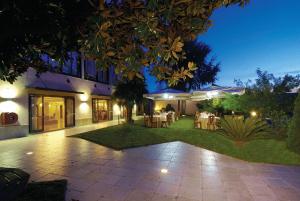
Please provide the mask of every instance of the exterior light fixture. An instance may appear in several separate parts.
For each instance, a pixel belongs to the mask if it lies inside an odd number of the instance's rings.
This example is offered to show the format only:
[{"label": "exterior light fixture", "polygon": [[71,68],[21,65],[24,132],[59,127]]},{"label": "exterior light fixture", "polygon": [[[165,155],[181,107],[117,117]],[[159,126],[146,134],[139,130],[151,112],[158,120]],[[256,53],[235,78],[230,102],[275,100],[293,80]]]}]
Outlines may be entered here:
[{"label": "exterior light fixture", "polygon": [[32,152],[27,152],[26,155],[32,155],[34,153]]},{"label": "exterior light fixture", "polygon": [[163,94],[163,98],[168,99],[169,95],[167,94]]},{"label": "exterior light fixture", "polygon": [[161,173],[166,174],[168,173],[168,169],[163,168],[162,170],[161,168]]},{"label": "exterior light fixture", "polygon": [[17,112],[19,109],[19,105],[13,101],[9,100],[5,100],[7,101],[0,102],[0,113],[3,112]]},{"label": "exterior light fixture", "polygon": [[208,98],[214,98],[212,97],[218,96],[219,92],[217,91],[208,91],[206,94]]},{"label": "exterior light fixture", "polygon": [[163,98],[166,99],[171,99],[175,97],[172,95],[170,95],[166,93],[164,95],[163,93]]},{"label": "exterior light fixture", "polygon": [[82,94],[80,95],[80,99],[83,103],[84,102],[88,101],[88,95],[86,94]]},{"label": "exterior light fixture", "polygon": [[254,111],[253,111],[250,113],[252,117],[256,117],[257,115],[258,114]]},{"label": "exterior light fixture", "polygon": [[0,97],[4,98],[5,99],[11,99],[16,98],[17,94],[17,92],[15,88],[11,87],[4,87],[4,88],[0,90]]}]

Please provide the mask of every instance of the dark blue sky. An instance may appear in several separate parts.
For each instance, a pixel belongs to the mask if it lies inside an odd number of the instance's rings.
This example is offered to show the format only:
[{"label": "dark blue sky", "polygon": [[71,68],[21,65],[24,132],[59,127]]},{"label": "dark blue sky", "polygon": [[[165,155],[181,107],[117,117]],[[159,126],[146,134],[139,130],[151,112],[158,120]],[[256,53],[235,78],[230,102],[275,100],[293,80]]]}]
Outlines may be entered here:
[{"label": "dark blue sky", "polygon": [[251,0],[247,7],[241,8],[236,6],[217,10],[212,16],[213,26],[203,35],[198,38],[213,48],[213,55],[217,57],[217,60],[221,62],[221,71],[218,76],[217,84],[226,85],[233,85],[234,78],[245,80],[256,78],[255,70],[259,68],[266,70],[278,76],[288,73],[300,73],[300,0]]},{"label": "dark blue sky", "polygon": [[[215,56],[221,64],[221,71],[218,75],[218,80],[216,83],[222,85],[234,85],[233,80],[236,78],[245,81],[249,79],[255,79],[256,75],[255,71],[258,68],[268,71],[276,76],[281,76],[286,73],[295,74],[300,74],[300,0],[250,0],[250,4],[243,8],[236,6],[229,7],[216,10],[212,17],[213,25],[204,35],[199,36],[199,39],[209,45],[213,51],[211,56]],[[147,76],[149,90],[152,91],[156,89],[155,80]]]}]

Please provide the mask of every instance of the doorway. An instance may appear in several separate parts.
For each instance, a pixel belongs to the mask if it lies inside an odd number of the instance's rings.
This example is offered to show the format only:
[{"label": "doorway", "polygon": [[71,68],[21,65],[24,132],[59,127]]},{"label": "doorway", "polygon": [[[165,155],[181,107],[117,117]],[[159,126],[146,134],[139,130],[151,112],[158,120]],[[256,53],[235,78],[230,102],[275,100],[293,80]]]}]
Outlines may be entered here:
[{"label": "doorway", "polygon": [[48,131],[57,130],[65,128],[65,109],[64,98],[58,97],[44,97],[44,131]]},{"label": "doorway", "polygon": [[92,113],[93,113],[92,117],[93,123],[96,123],[109,120],[112,120],[112,105],[110,100],[106,100],[94,98],[92,100]]},{"label": "doorway", "polygon": [[30,127],[30,132],[38,132],[58,130],[63,128],[70,127],[75,125],[75,102],[73,97],[57,97],[38,95],[30,95],[29,97],[30,107],[29,105]]}]

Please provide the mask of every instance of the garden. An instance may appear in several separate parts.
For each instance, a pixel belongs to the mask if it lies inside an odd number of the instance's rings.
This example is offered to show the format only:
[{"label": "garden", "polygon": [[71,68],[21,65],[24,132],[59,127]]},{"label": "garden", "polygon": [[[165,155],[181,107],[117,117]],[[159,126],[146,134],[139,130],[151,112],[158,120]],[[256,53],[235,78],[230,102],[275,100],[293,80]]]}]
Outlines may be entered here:
[{"label": "garden", "polygon": [[297,93],[287,93],[295,87],[299,85],[299,78],[287,75],[282,78],[277,78],[267,72],[257,71],[258,77],[253,84],[237,82],[240,85],[244,84],[245,92],[243,95],[228,95],[223,98],[212,99],[199,102],[198,107],[199,112],[206,111],[221,116],[221,120],[217,124],[217,129],[211,130],[198,129],[194,127],[193,117],[182,117],[177,121],[166,128],[159,128],[151,129],[146,127],[143,121],[138,121],[125,124],[103,129],[80,134],[75,136],[92,142],[119,150],[129,148],[149,145],[174,141],[182,141],[196,146],[214,151],[248,161],[257,162],[295,165],[300,163],[300,135],[299,131],[300,119],[300,97],[297,98]]}]

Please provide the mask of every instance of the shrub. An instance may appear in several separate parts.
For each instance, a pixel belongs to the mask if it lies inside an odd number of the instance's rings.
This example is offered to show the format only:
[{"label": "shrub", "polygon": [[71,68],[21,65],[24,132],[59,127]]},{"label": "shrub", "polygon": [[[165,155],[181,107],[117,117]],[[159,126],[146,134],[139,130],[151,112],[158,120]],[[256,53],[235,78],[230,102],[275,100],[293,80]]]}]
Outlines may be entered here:
[{"label": "shrub", "polygon": [[248,118],[244,120],[240,118],[227,118],[221,120],[221,125],[220,123],[222,133],[226,136],[238,142],[251,140],[257,138],[266,134],[269,132],[269,127],[266,123],[266,122],[260,119],[256,118]]},{"label": "shrub", "polygon": [[167,104],[166,107],[166,109],[164,109],[168,112],[171,111],[175,111],[175,110],[172,106],[171,104]]},{"label": "shrub", "polygon": [[293,113],[293,117],[290,124],[288,132],[288,147],[292,150],[296,152],[300,153],[300,96],[298,93],[298,96],[295,102],[294,112]]},{"label": "shrub", "polygon": [[266,115],[267,119],[267,120],[270,125],[272,129],[272,133],[279,136],[286,136],[287,134],[288,126],[291,118],[284,112],[282,111],[271,111]]}]

